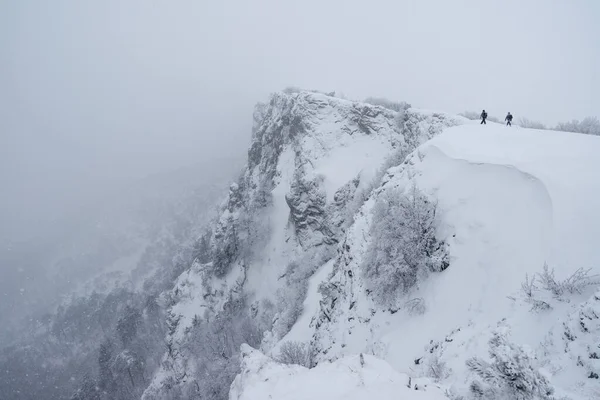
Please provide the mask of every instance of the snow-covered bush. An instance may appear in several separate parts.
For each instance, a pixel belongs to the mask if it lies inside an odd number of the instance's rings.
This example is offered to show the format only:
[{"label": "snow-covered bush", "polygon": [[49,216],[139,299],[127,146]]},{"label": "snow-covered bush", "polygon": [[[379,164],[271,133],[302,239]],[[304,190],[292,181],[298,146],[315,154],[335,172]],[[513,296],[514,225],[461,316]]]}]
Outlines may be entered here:
[{"label": "snow-covered bush", "polygon": [[294,364],[303,366],[308,368],[312,367],[312,354],[311,347],[305,343],[296,341],[286,341],[281,345],[279,354],[278,361],[285,364]]},{"label": "snow-covered bush", "polygon": [[582,121],[574,120],[567,122],[563,122],[558,124],[554,129],[559,131],[563,131],[579,133],[595,135],[600,135],[600,121],[595,117],[585,117]]},{"label": "snow-covered bush", "polygon": [[507,338],[505,332],[495,331],[489,342],[489,354],[491,361],[486,361],[480,358],[474,357],[467,360],[466,364],[470,371],[474,372],[482,381],[473,381],[470,387],[471,391],[476,399],[496,400],[513,399],[517,400],[550,399],[554,391],[547,378],[534,367],[535,360],[526,349],[511,342]]},{"label": "snow-covered bush", "polygon": [[444,242],[436,240],[436,202],[432,201],[415,186],[407,194],[394,190],[387,191],[377,202],[374,208],[371,229],[371,242],[361,266],[370,291],[379,303],[389,306],[396,306],[400,296],[407,293],[423,278],[431,272],[440,272],[448,267],[448,254]]}]

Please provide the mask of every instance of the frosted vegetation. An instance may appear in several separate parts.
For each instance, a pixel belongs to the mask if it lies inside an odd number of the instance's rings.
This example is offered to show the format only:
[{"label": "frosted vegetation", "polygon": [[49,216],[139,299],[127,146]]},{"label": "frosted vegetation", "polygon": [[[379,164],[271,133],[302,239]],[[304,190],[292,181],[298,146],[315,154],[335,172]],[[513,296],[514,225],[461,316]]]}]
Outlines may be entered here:
[{"label": "frosted vegetation", "polygon": [[386,191],[384,195],[378,199],[374,208],[370,244],[363,262],[362,268],[371,293],[380,304],[391,307],[397,307],[400,299],[409,292],[431,273],[440,272],[448,268],[449,264],[445,243],[436,239],[437,203],[430,199],[414,185],[406,194],[395,190]]},{"label": "frosted vegetation", "polygon": [[308,368],[313,367],[312,350],[309,344],[297,341],[286,341],[281,346],[278,361],[284,364],[293,365],[299,365]]},{"label": "frosted vegetation", "polygon": [[559,301],[564,301],[566,295],[581,294],[586,288],[600,285],[600,275],[590,275],[591,269],[585,269],[579,268],[574,273],[562,280],[556,280],[554,269],[550,269],[546,262],[543,267],[543,271],[532,276],[526,275],[525,280],[521,285],[521,289],[526,301],[532,305],[532,311],[547,310],[552,308],[552,299]]},{"label": "frosted vegetation", "polygon": [[530,400],[537,399],[552,400],[554,391],[547,378],[539,372],[539,365],[537,365],[532,352],[509,341],[506,330],[495,331],[489,342],[489,362],[477,357],[470,358],[467,362],[468,368],[479,378],[472,381],[470,385],[471,392],[474,399],[499,400],[507,399],[524,400]]}]

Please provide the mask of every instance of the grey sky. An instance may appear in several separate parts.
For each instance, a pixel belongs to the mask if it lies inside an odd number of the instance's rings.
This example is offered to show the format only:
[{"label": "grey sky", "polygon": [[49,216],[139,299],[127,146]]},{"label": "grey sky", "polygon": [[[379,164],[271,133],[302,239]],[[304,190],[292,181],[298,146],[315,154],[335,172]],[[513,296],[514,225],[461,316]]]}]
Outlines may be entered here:
[{"label": "grey sky", "polygon": [[325,90],[337,90],[352,98],[380,96],[411,102],[414,106],[458,112],[486,108],[491,115],[503,116],[507,111],[549,123],[600,114],[600,37],[598,1],[534,0],[521,1],[441,0],[305,1],[258,0],[218,1],[114,0],[92,1],[0,0],[0,225],[7,235],[9,227],[26,220],[32,223],[96,195],[109,182],[220,157],[243,154],[248,143],[253,103],[288,85]]}]

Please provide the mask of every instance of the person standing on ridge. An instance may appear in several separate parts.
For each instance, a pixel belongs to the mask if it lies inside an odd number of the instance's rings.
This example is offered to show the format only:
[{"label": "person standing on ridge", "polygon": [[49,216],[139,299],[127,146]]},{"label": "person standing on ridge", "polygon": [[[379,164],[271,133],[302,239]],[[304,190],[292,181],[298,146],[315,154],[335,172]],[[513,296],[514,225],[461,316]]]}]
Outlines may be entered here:
[{"label": "person standing on ridge", "polygon": [[512,122],[513,117],[509,111],[505,119],[506,122],[507,120],[507,126],[512,126],[511,122]]},{"label": "person standing on ridge", "polygon": [[481,122],[480,124],[488,124],[486,123],[487,115],[487,114],[485,110],[483,110],[480,116],[482,121]]}]

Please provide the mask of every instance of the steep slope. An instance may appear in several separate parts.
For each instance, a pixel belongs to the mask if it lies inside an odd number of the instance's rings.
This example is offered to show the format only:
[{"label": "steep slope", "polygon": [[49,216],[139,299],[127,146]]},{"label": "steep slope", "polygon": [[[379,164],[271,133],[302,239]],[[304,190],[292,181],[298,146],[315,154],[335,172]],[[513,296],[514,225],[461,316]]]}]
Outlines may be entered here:
[{"label": "steep slope", "polygon": [[[600,215],[594,200],[600,192],[599,138],[585,135],[509,128],[492,124],[485,127],[467,125],[451,128],[421,146],[402,165],[389,169],[380,186],[358,212],[354,223],[347,231],[334,264],[332,276],[325,285],[312,341],[319,361],[335,359],[343,355],[367,352],[388,360],[398,371],[414,375],[429,375],[446,385],[457,395],[469,396],[469,387],[477,377],[476,369],[465,367],[467,359],[497,360],[498,342],[513,355],[532,349],[525,364],[534,371],[543,366],[558,392],[564,391],[572,398],[597,398],[600,392],[597,350],[600,342],[597,326],[598,279],[574,274],[581,268],[599,272],[600,256],[595,243],[600,232]],[[383,307],[374,300],[364,277],[366,254],[372,244],[374,208],[390,194],[410,192],[414,184],[438,202],[438,236],[449,244],[450,268],[418,283],[395,307]],[[530,288],[530,296],[521,288],[527,274],[529,278],[538,273],[536,286]],[[556,270],[555,278],[543,273],[544,262]]]},{"label": "steep slope", "polygon": [[[168,350],[162,368],[146,391],[144,399],[160,398],[178,392],[183,397],[209,391],[216,393],[220,388],[204,387],[208,375],[214,383],[230,368],[201,375],[206,349],[198,349],[191,338],[199,332],[210,332],[216,322],[232,324],[244,319],[238,315],[235,319],[227,317],[247,303],[253,322],[261,321],[261,330],[266,334],[254,344],[268,351],[289,331],[299,317],[304,318],[303,308],[311,276],[333,257],[355,210],[370,192],[373,180],[388,157],[395,153],[406,154],[447,127],[470,122],[464,118],[412,109],[392,110],[384,107],[349,101],[315,92],[275,93],[267,104],[259,104],[255,111],[252,143],[248,155],[248,164],[238,182],[231,185],[229,194],[222,204],[220,215],[198,242],[194,263],[179,279],[175,288],[163,296],[170,313],[167,342]],[[238,350],[228,350],[220,360],[228,364]]]},{"label": "steep slope", "polygon": [[[21,295],[6,302],[0,305],[0,399],[68,399],[75,393],[74,399],[98,398],[100,390],[104,392],[104,398],[135,398],[147,385],[146,377],[154,373],[164,351],[165,317],[156,301],[158,294],[172,287],[175,279],[188,266],[195,239],[210,219],[217,201],[226,193],[227,183],[234,175],[234,163],[214,172],[207,172],[207,164],[154,176],[119,187],[98,201],[99,205],[79,209],[80,215],[58,221],[54,233],[45,235],[38,232],[39,237],[8,249],[8,258],[0,257],[0,262],[9,261],[22,276],[24,283],[11,279],[1,283],[21,291]],[[107,370],[120,385],[107,385]],[[131,363],[135,368],[123,370],[123,360]],[[19,317],[21,323],[11,323],[11,314]]]},{"label": "steep slope", "polygon": [[[204,227],[209,217],[206,209],[214,206],[226,190],[228,182],[242,163],[231,161],[207,175],[206,170],[214,167],[206,162],[189,167],[105,188],[102,195],[65,214],[45,230],[38,230],[31,233],[32,238],[22,242],[16,241],[0,248],[0,263],[12,266],[0,282],[0,292],[12,301],[0,303],[0,340],[3,344],[11,342],[7,331],[13,328],[15,339],[23,338],[18,325],[52,312],[69,297],[86,297],[95,291],[105,293],[118,286],[132,290],[138,289],[144,278],[154,272],[153,263],[143,252],[156,252],[156,243],[192,240],[197,232],[187,233],[185,227]],[[176,229],[191,237],[172,237]],[[182,230],[173,226],[181,224]]]}]

